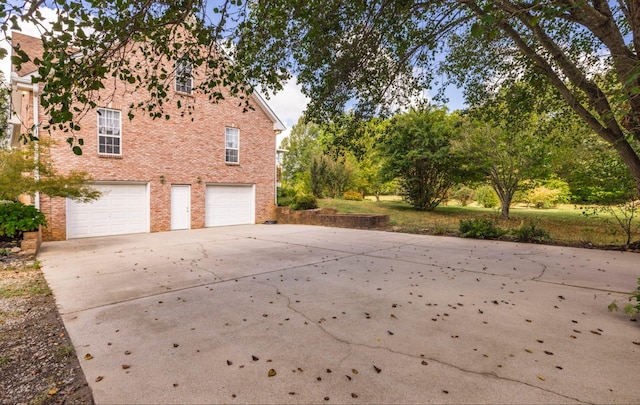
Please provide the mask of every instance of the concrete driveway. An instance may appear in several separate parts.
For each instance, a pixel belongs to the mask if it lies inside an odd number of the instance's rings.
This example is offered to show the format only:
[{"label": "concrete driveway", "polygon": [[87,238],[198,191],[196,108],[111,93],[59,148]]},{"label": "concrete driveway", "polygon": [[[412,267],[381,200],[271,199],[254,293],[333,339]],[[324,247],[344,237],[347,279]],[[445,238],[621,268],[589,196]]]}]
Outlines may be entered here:
[{"label": "concrete driveway", "polygon": [[639,403],[638,371],[640,360],[640,325],[621,312],[609,313],[606,307],[616,298],[623,307],[640,274],[639,254],[370,231],[290,225],[253,225],[44,243],[39,258],[98,404],[138,403]]}]

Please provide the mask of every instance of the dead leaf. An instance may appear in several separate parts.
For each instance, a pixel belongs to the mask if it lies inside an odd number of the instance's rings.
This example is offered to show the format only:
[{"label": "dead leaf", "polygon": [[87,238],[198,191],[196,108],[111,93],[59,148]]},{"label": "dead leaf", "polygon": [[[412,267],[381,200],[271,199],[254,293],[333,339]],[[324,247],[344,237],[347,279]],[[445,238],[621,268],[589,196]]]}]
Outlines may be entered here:
[{"label": "dead leaf", "polygon": [[131,353],[131,352],[127,350],[127,351],[124,352],[125,355],[130,355]]},{"label": "dead leaf", "polygon": [[379,374],[382,370],[378,367],[375,365],[373,365],[373,367],[376,372],[377,373]]},{"label": "dead leaf", "polygon": [[96,376],[95,382],[99,382],[103,380],[104,377],[102,376],[98,376],[97,378]]},{"label": "dead leaf", "polygon": [[424,360],[420,363],[425,366],[428,365],[428,362]]},{"label": "dead leaf", "polygon": [[526,352],[529,353],[533,353],[533,351],[529,349],[525,349]]},{"label": "dead leaf", "polygon": [[93,356],[91,354],[87,353],[88,354],[85,354],[84,358],[85,360],[89,360],[93,359]]},{"label": "dead leaf", "polygon": [[351,393],[351,397],[354,398],[358,398],[358,395],[354,393]]},{"label": "dead leaf", "polygon": [[128,369],[132,366],[125,364],[123,364],[121,365],[122,369]]},{"label": "dead leaf", "polygon": [[233,364],[232,361],[228,360],[226,361],[228,366],[231,366]]},{"label": "dead leaf", "polygon": [[594,330],[589,331],[593,334],[597,335],[601,335],[601,333],[599,333],[601,332]]},{"label": "dead leaf", "polygon": [[48,390],[48,395],[52,396],[56,394],[59,391],[55,388],[52,388]]},{"label": "dead leaf", "polygon": [[252,360],[254,361],[258,361],[259,359],[257,356],[253,355],[252,356]]},{"label": "dead leaf", "polygon": [[359,373],[357,369],[352,369],[352,373],[356,375]]},{"label": "dead leaf", "polygon": [[276,375],[277,374],[275,370],[274,369],[270,369],[268,372],[268,377],[272,377]]},{"label": "dead leaf", "polygon": [[544,353],[548,355],[553,355],[553,352],[547,351],[545,349]]},{"label": "dead leaf", "polygon": [[541,380],[541,381],[545,381],[545,377],[541,375],[537,375],[537,378]]}]

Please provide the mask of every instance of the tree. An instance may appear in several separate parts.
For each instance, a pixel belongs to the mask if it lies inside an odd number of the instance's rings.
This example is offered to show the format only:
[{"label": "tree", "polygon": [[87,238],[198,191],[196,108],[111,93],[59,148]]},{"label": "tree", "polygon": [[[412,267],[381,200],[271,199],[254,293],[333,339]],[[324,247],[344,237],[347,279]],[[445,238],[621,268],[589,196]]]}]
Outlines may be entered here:
[{"label": "tree", "polygon": [[[279,59],[277,66],[294,72],[312,100],[310,108],[316,115],[338,112],[351,103],[361,114],[375,114],[386,108],[405,105],[417,92],[431,87],[437,67],[455,84],[463,86],[467,99],[473,104],[503,85],[516,80],[525,80],[535,89],[546,92],[548,87],[590,127],[616,151],[636,181],[640,183],[640,158],[637,151],[640,138],[640,5],[637,0],[621,0],[616,3],[604,0],[511,1],[443,0],[430,2],[370,0],[339,1],[269,0],[258,2],[249,25],[253,29],[243,44],[243,62],[258,66],[263,59],[283,49],[291,49],[291,58]],[[436,62],[442,52],[446,55],[442,64]]]},{"label": "tree", "polygon": [[[72,172],[66,175],[59,174],[48,161],[46,143],[42,141],[37,143],[30,143],[28,148],[21,150],[0,150],[0,200],[6,200],[17,201],[21,195],[33,195],[38,192],[53,197],[65,197],[84,202],[92,201],[100,197],[101,193],[87,184],[91,179],[85,172]],[[38,159],[34,158],[37,153]]]},{"label": "tree", "polygon": [[318,141],[320,134],[320,127],[314,123],[306,122],[304,117],[301,117],[297,123],[293,126],[289,136],[283,139],[279,148],[286,150],[283,159],[282,166],[284,177],[287,183],[294,186],[304,183],[314,155],[320,152]]},{"label": "tree", "polygon": [[528,109],[523,111],[516,100],[525,99],[527,87],[520,84],[514,84],[508,88],[504,88],[496,95],[488,100],[480,107],[469,110],[460,141],[456,143],[457,147],[467,158],[470,165],[483,174],[500,199],[502,217],[508,220],[510,208],[514,195],[522,181],[542,178],[548,171],[548,161],[551,155],[548,136],[545,132],[548,123],[544,119]]},{"label": "tree", "polygon": [[[131,107],[131,113],[140,108],[155,118],[167,118],[162,106],[172,101],[167,90],[175,73],[175,61],[185,58],[202,72],[197,89],[214,101],[227,96],[236,97],[241,105],[249,109],[249,94],[258,84],[270,92],[281,88],[283,81],[295,74],[312,101],[308,110],[315,118],[343,112],[346,106],[353,106],[357,115],[374,115],[406,105],[418,94],[438,83],[438,67],[451,82],[462,85],[471,104],[509,81],[526,80],[534,90],[548,87],[617,153],[640,186],[640,33],[640,3],[636,0],[604,0],[494,1],[466,0],[406,1],[380,0],[226,0],[210,8],[206,0],[153,1],[57,0],[51,3],[58,9],[57,20],[49,28],[38,8],[46,1],[38,0],[23,4],[6,3],[0,12],[4,32],[22,22],[35,22],[42,29],[45,48],[43,57],[35,61],[43,86],[41,100],[51,118],[51,124],[75,130],[74,117],[94,106],[102,81],[114,78],[147,95],[147,100]],[[26,63],[28,56],[17,48],[15,61]],[[131,62],[130,55],[143,55],[144,63]]]},{"label": "tree", "polygon": [[412,110],[407,113],[396,116],[391,120],[386,135],[381,143],[381,154],[387,158],[384,170],[390,177],[399,179],[405,199],[416,209],[430,211],[434,209],[446,198],[446,194],[449,189],[460,176],[461,172],[461,161],[452,151],[451,143],[459,132],[457,116],[448,114],[446,109],[429,108],[421,110]]},{"label": "tree", "polygon": [[378,200],[380,193],[391,190],[391,183],[382,175],[383,158],[378,150],[378,145],[388,126],[389,120],[377,118],[362,121],[351,112],[338,116],[335,120],[323,123],[319,142],[323,150],[333,159],[344,159],[349,165],[353,172],[352,181],[355,188],[361,192],[363,198],[368,194],[375,194]]}]

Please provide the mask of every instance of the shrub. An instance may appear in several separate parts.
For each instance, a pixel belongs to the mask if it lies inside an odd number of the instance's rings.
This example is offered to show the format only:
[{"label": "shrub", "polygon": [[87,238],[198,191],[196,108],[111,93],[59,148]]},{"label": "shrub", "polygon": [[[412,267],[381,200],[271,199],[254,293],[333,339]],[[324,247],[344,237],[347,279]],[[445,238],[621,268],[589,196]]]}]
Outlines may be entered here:
[{"label": "shrub", "polygon": [[362,201],[362,194],[354,190],[348,190],[343,194],[343,198],[346,200],[358,201]]},{"label": "shrub", "polygon": [[474,218],[476,219],[460,220],[459,230],[462,237],[468,238],[485,239],[494,239],[503,236],[506,232],[497,228],[492,220],[484,218]]},{"label": "shrub", "polygon": [[45,215],[39,210],[33,206],[23,204],[19,202],[13,202],[6,204],[0,204],[0,236],[4,236],[12,238],[20,238],[24,232],[37,231],[40,225],[47,226]]},{"label": "shrub", "polygon": [[543,186],[539,186],[528,192],[527,198],[528,202],[537,208],[541,209],[546,208],[551,208],[557,205],[559,201],[561,195],[561,191],[557,189],[550,189]]},{"label": "shrub", "polygon": [[312,195],[302,194],[304,195],[297,195],[295,198],[295,203],[291,207],[292,209],[297,210],[304,210],[315,209],[318,207],[316,198]]},{"label": "shrub", "polygon": [[283,197],[278,197],[277,201],[277,205],[280,206],[291,206],[295,204],[295,197],[285,196]]},{"label": "shrub", "polygon": [[499,199],[494,190],[489,186],[479,186],[475,191],[475,197],[476,201],[481,205],[486,208],[493,208],[497,206],[499,202]]},{"label": "shrub", "polygon": [[464,185],[463,185],[458,188],[452,192],[452,197],[460,202],[462,206],[467,206],[467,205],[472,199],[474,195],[474,193],[472,189]]},{"label": "shrub", "polygon": [[[628,299],[630,303],[626,305],[623,309],[625,313],[632,317],[640,313],[640,278],[638,278],[638,285],[636,289],[630,295]],[[609,311],[618,310],[618,306],[616,300],[608,306]]]},{"label": "shrub", "polygon": [[513,233],[518,241],[527,242],[541,242],[550,238],[549,233],[541,228],[536,226],[532,221],[528,224],[523,224],[517,231],[516,229]]}]

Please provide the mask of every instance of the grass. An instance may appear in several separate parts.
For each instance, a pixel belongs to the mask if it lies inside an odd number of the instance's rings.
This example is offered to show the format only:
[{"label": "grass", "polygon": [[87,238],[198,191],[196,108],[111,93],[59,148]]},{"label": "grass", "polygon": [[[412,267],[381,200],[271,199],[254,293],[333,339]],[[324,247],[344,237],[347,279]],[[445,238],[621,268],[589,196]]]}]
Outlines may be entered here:
[{"label": "grass", "polygon": [[43,295],[47,295],[52,294],[40,269],[39,263],[35,262],[32,266],[11,267],[0,271],[0,298],[23,297]]},{"label": "grass", "polygon": [[[409,204],[396,198],[392,200],[388,198],[379,202],[369,200],[359,201],[352,201],[333,199],[318,200],[320,208],[335,208],[341,213],[368,213],[389,215],[391,224],[404,232],[438,234],[457,234],[461,219],[482,218],[491,218],[500,229],[512,231],[530,223],[548,232],[552,240],[559,243],[577,245],[591,244],[595,246],[624,245],[626,235],[612,216],[604,213],[597,216],[585,216],[579,208],[572,205],[564,205],[551,209],[538,209],[516,206],[511,208],[509,221],[501,218],[499,209],[491,209],[475,206],[463,207],[451,201],[448,206],[438,206],[434,212],[423,212],[414,210]],[[632,241],[640,240],[640,219],[636,219],[637,228]]]}]

